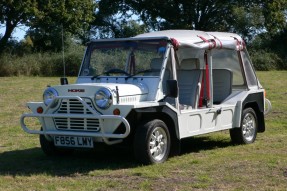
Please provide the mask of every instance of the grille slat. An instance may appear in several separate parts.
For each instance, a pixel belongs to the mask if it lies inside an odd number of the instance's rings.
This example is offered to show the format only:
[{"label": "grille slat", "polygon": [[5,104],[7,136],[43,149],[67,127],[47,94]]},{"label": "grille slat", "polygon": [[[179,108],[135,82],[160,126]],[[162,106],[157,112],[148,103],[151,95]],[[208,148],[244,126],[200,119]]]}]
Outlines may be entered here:
[{"label": "grille slat", "polygon": [[[73,118],[64,118],[60,117],[62,118],[54,118],[54,121],[57,129],[64,130],[75,130],[88,131],[92,131],[96,132],[100,130],[99,119]],[[56,112],[56,113],[61,114],[93,114],[87,109],[85,109],[81,102],[77,100],[73,99],[63,99],[59,108]],[[90,99],[82,99],[93,109],[94,109],[93,105]]]}]

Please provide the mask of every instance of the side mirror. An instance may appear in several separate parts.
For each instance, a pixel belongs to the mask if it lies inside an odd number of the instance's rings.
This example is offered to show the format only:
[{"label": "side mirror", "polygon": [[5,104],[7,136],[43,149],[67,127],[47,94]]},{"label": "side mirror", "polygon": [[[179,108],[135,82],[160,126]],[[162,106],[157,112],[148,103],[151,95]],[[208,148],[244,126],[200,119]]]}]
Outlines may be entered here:
[{"label": "side mirror", "polygon": [[167,80],[167,97],[171,97],[174,98],[178,97],[178,84],[177,80]]},{"label": "side mirror", "polygon": [[65,77],[61,77],[60,80],[61,85],[67,85],[68,83],[68,79]]}]

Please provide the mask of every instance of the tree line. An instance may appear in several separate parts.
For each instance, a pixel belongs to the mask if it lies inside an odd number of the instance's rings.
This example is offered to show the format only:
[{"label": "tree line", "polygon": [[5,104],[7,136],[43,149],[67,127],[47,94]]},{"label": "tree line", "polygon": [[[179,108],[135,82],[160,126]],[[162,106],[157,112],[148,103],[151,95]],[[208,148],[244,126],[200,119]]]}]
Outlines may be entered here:
[{"label": "tree line", "polygon": [[[255,67],[260,70],[281,69],[287,69],[287,58],[286,54],[287,46],[287,0],[223,0],[146,0],[71,0],[67,1],[49,0],[2,0],[0,3],[0,27],[5,27],[4,35],[0,35],[0,55],[7,54],[19,56],[38,53],[48,52],[53,53],[61,51],[62,47],[62,33],[64,33],[65,47],[74,46],[80,46],[85,44],[92,39],[105,38],[115,38],[135,36],[140,33],[152,31],[174,29],[184,29],[210,31],[225,31],[238,33],[242,36],[247,44],[253,58]],[[28,27],[25,38],[19,42],[11,37],[16,28],[23,25]],[[0,65],[4,63],[0,61]]]}]

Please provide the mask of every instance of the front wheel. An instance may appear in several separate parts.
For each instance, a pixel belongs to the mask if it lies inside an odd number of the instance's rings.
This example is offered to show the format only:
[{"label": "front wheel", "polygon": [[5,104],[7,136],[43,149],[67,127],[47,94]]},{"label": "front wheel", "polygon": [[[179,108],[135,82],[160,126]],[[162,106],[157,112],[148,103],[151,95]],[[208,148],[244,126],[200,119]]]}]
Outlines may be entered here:
[{"label": "front wheel", "polygon": [[134,152],[136,159],[140,162],[144,164],[148,164],[161,163],[167,160],[168,157],[170,152],[170,144],[171,144],[169,131],[166,125],[163,121],[156,119],[143,124],[137,128],[134,139]]},{"label": "front wheel", "polygon": [[255,111],[251,108],[247,108],[243,110],[242,115],[241,124],[240,128],[238,128],[230,129],[230,133],[231,139],[234,143],[241,144],[249,144],[254,142],[256,138],[258,129],[258,125],[257,118]]}]

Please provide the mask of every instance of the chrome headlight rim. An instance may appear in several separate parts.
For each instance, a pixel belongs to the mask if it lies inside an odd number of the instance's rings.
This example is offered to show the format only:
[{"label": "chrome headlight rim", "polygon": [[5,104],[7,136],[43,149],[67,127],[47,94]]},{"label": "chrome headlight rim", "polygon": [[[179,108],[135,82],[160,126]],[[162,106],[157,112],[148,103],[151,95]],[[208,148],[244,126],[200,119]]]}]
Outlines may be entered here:
[{"label": "chrome headlight rim", "polygon": [[57,91],[55,91],[57,90],[51,87],[48,88],[44,91],[43,96],[44,103],[47,107],[53,100],[53,99],[59,95]]},{"label": "chrome headlight rim", "polygon": [[104,110],[109,108],[111,105],[113,100],[112,99],[112,95],[111,91],[106,88],[102,88],[98,90],[95,94],[95,98],[94,98],[96,106],[99,108]]}]

